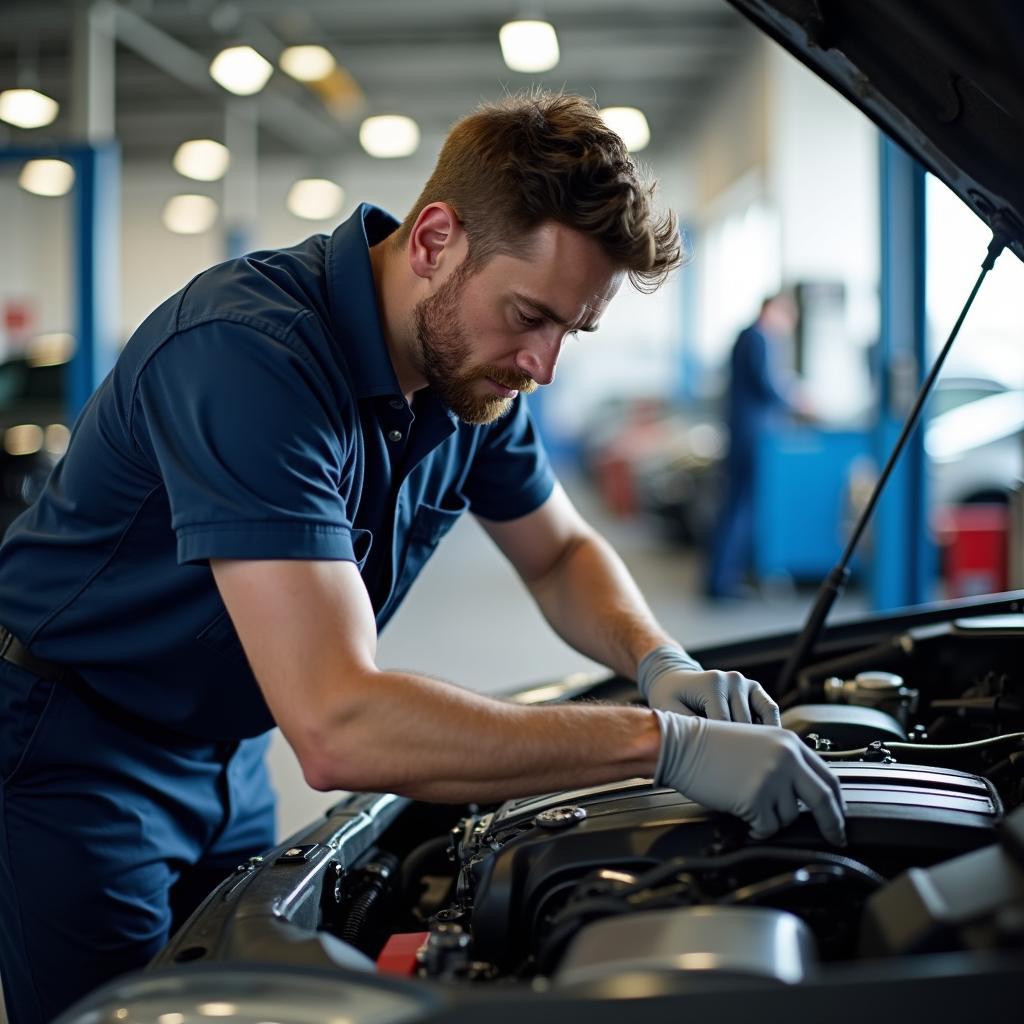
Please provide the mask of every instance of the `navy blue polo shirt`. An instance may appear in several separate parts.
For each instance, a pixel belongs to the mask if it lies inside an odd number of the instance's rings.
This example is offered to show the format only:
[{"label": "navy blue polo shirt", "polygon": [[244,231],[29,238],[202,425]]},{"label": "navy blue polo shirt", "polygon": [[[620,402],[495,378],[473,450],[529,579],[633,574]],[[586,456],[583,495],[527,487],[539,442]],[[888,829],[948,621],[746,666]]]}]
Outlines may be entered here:
[{"label": "navy blue polo shirt", "polygon": [[68,450],[38,501],[12,525],[0,550],[0,621],[42,658],[74,666],[95,690],[131,712],[198,737],[231,738],[255,735],[273,725],[208,568],[210,558],[349,560],[358,565],[381,629],[442,537],[466,509],[495,521],[516,518],[536,509],[551,493],[554,477],[521,395],[507,416],[485,427],[462,424],[429,389],[417,392],[411,406],[401,394],[381,331],[368,248],[396,229],[394,218],[366,204],[330,236],[317,235],[291,249],[258,252],[211,268],[157,308],[140,326],[76,423]]}]

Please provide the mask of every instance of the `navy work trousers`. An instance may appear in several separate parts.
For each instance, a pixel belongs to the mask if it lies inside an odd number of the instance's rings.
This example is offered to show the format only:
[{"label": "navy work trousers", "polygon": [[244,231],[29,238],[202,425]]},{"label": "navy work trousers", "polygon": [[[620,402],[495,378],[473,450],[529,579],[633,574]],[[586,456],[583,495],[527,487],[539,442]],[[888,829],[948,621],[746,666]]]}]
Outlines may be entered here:
[{"label": "navy work trousers", "polygon": [[0,659],[0,969],[10,1024],[41,1024],[102,982],[147,963],[167,942],[173,925],[179,924],[210,887],[248,856],[262,852],[274,844],[274,799],[263,758],[267,736],[231,743],[163,737],[155,730],[132,730],[72,692]]},{"label": "navy work trousers", "polygon": [[705,587],[707,595],[714,598],[738,596],[753,564],[755,549],[755,460],[751,457],[738,458],[730,454],[725,463],[725,487],[724,500],[719,512],[717,526],[713,536]]}]

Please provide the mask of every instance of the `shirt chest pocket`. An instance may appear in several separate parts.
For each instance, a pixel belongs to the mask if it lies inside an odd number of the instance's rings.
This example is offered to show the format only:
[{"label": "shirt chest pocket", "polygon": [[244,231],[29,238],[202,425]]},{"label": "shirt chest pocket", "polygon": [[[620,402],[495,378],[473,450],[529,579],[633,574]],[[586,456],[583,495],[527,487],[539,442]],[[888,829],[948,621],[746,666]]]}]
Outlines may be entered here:
[{"label": "shirt chest pocket", "polygon": [[432,550],[461,516],[468,506],[468,502],[460,495],[454,495],[445,499],[445,504],[441,506],[421,505],[416,511],[409,531],[409,545],[424,546]]},{"label": "shirt chest pocket", "polygon": [[454,493],[445,497],[441,506],[422,504],[417,508],[408,531],[402,562],[389,603],[393,609],[412,583],[441,540],[450,530],[468,507],[468,502],[460,494]]}]

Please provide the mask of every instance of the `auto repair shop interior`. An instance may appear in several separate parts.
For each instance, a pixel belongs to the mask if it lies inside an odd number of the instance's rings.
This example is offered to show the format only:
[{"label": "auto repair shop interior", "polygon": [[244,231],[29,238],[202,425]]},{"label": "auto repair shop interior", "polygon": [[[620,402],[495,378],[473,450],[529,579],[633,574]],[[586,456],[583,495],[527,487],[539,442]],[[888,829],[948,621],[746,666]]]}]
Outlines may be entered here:
[{"label": "auto repair shop interior", "polygon": [[[1024,732],[1024,192],[1000,192],[1006,169],[962,153],[1024,154],[1024,22],[1012,3],[995,4],[969,40],[954,3],[761,3],[754,0],[473,0],[4,0],[0,32],[0,532],[34,503],[70,445],[75,420],[141,322],[162,302],[211,265],[330,233],[365,202],[405,217],[430,173],[450,126],[480,103],[536,87],[585,96],[658,183],[657,204],[676,213],[686,261],[650,295],[625,284],[594,332],[566,341],[555,381],[524,398],[563,487],[628,566],[657,619],[705,665],[759,679],[782,707],[784,724],[830,763],[846,794],[849,846],[829,852],[807,815],[764,844],[650,779],[459,808],[391,796],[313,790],[280,731],[267,754],[277,800],[276,845],[223,884],[136,979],[61,1021],[304,1021],[454,1019],[466,991],[500,1015],[553,1015],[552,992],[601,1013],[700,1013],[741,1020],[740,992],[757,993],[767,1019],[788,1019],[823,999],[911,999],[953,1003],[988,1020],[1013,1019],[962,999],[1022,996],[1024,912]],[[568,646],[549,628],[509,563],[470,515],[453,526],[378,642],[377,661],[521,703],[641,700],[633,684]],[[924,382],[967,302],[994,233],[1005,247],[984,281],[876,506],[871,496]],[[901,46],[869,45],[904,31],[920,43],[903,70],[919,82],[930,60],[951,64],[933,132],[919,95],[884,73]],[[796,665],[791,658],[822,582],[846,555],[849,579]],[[1005,130],[991,151],[978,142],[994,121],[965,122],[986,97],[1005,114]],[[294,931],[240,938],[261,920]],[[62,864],[57,881],[75,899],[74,864]]]}]

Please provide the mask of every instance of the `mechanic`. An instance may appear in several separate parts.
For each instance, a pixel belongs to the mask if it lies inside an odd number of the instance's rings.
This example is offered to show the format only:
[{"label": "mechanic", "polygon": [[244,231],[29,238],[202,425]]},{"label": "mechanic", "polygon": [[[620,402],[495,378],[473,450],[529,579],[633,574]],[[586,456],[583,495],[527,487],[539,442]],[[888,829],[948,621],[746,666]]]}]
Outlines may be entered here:
[{"label": "mechanic", "polygon": [[711,546],[705,590],[707,596],[714,599],[728,599],[746,596],[745,581],[754,561],[756,452],[759,438],[786,413],[801,416],[808,415],[808,407],[796,383],[785,378],[779,367],[779,348],[796,327],[798,312],[793,299],[784,291],[764,298],[756,321],[740,331],[732,349],[726,407],[726,422],[729,433],[729,448],[724,467],[724,496]]},{"label": "mechanic", "polygon": [[[403,224],[365,204],[333,233],[285,250],[254,253],[203,272],[144,321],[80,416],[67,453],[37,503],[13,525],[0,552],[0,722],[0,956],[12,1024],[41,1021],[108,977],[147,963],[200,896],[244,858],[273,846],[273,803],[262,756],[269,728],[279,725],[314,788],[394,792],[433,802],[488,801],[645,775],[743,819],[762,837],[793,821],[802,798],[829,841],[844,842],[842,792],[824,763],[778,723],[778,709],[760,686],[737,673],[703,671],[655,621],[620,560],[580,517],[552,474],[522,395],[550,382],[566,336],[594,329],[625,276],[650,290],[680,261],[676,223],[650,210],[652,192],[590,102],[567,95],[533,94],[479,109],[452,128],[432,177]],[[518,571],[551,625],[579,651],[638,682],[651,708],[595,705],[523,707],[375,664],[376,638],[445,531],[469,509]],[[494,651],[515,641],[494,622]]]}]

